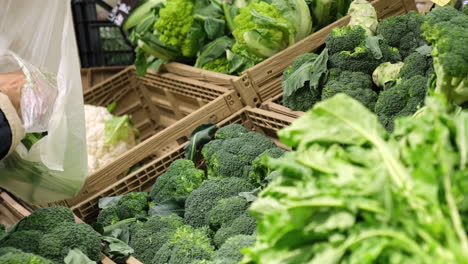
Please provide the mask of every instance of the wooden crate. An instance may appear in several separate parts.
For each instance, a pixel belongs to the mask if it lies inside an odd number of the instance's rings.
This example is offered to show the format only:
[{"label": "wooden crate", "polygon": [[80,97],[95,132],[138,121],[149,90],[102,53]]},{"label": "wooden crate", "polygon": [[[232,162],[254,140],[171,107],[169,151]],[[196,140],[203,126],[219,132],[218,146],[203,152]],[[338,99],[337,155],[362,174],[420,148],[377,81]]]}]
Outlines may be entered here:
[{"label": "wooden crate", "polygon": [[85,91],[89,89],[95,85],[100,83],[111,77],[126,68],[125,66],[111,66],[107,67],[102,67],[82,68],[81,71],[81,77],[82,81],[83,91]]},{"label": "wooden crate", "polygon": [[[277,91],[275,95],[263,101],[260,108],[276,113],[288,116],[294,118],[301,116],[304,113],[300,111],[292,111],[288,108],[282,105],[282,96],[281,75],[280,77],[270,81],[266,86],[271,90]],[[406,13],[411,10],[415,10],[416,5],[414,1],[385,1],[373,1],[372,3],[376,10],[380,20],[392,16],[400,15]],[[326,35],[316,38],[314,42],[310,41],[308,46],[312,46],[316,49],[325,44],[325,39],[333,27],[346,25],[349,21],[349,17],[344,17],[320,31],[326,31]],[[294,58],[302,54],[312,51],[310,50],[298,54],[294,53]],[[306,39],[307,42],[313,35]]]},{"label": "wooden crate", "polygon": [[[169,73],[148,73],[143,78],[136,75],[135,68],[131,66],[110,78],[104,82],[95,86],[84,94],[85,103],[100,106],[106,106],[117,101],[117,106],[115,110],[116,115],[130,115],[133,123],[140,133],[141,142],[111,163],[103,167],[88,177],[83,188],[75,197],[62,201],[41,205],[40,208],[58,204],[70,207],[86,199],[117,181],[126,175],[131,167],[154,159],[163,155],[186,140],[197,126],[206,122],[218,122],[230,116],[243,107],[236,93],[222,87],[200,81],[196,81]],[[182,131],[179,133],[167,132],[169,131]]]},{"label": "wooden crate", "polygon": [[[281,86],[279,85],[282,73],[286,67],[292,64],[295,58],[300,55],[315,50],[324,43],[326,38],[333,28],[339,26],[346,26],[349,22],[349,17],[347,16],[314,33],[292,46],[282,51],[247,70],[240,76],[235,76],[217,73],[174,62],[166,63],[163,67],[163,71],[198,80],[205,81],[231,89],[235,89],[239,94],[244,104],[253,107],[259,107],[261,103],[281,93]],[[372,2],[378,14],[380,19],[387,17],[405,13],[411,10],[416,10],[416,6],[414,0],[376,0]]]},{"label": "wooden crate", "polygon": [[[11,227],[20,220],[25,217],[30,215],[32,211],[26,207],[24,207],[21,203],[8,193],[0,190],[0,224],[2,224],[7,228]],[[110,259],[103,254],[101,258],[101,264],[115,264],[115,262]],[[132,257],[127,260],[126,264],[142,264],[138,261]],[[76,217],[76,223],[82,223],[84,222]]]},{"label": "wooden crate", "polygon": [[430,12],[430,11],[435,4],[430,0],[416,0],[416,6],[419,12],[422,13],[426,13]]},{"label": "wooden crate", "polygon": [[[150,162],[139,170],[109,185],[93,196],[73,206],[72,209],[74,213],[86,222],[90,223],[95,220],[99,211],[98,202],[99,198],[121,195],[132,192],[148,191],[154,183],[157,177],[165,172],[173,161],[184,157],[184,146],[188,143],[188,139],[180,143],[180,146],[169,153]],[[283,147],[276,139],[276,131],[289,125],[295,119],[282,115],[273,113],[257,108],[246,107],[241,110],[229,118],[217,123],[218,127],[234,123],[241,124],[250,129],[268,136],[273,139],[279,145]],[[171,131],[166,132],[175,134],[180,132],[174,129]]]}]

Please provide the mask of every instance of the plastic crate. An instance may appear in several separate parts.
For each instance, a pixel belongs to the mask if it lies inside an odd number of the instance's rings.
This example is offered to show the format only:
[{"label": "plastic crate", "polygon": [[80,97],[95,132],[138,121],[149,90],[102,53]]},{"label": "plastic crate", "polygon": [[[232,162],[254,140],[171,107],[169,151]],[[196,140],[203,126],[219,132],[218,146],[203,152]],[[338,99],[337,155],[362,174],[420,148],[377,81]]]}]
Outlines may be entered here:
[{"label": "plastic crate", "polygon": [[143,77],[137,76],[135,68],[131,66],[112,77],[88,90],[84,94],[85,103],[104,107],[116,101],[115,115],[129,115],[134,125],[139,131],[141,142],[136,146],[109,164],[101,168],[93,174],[89,175],[82,189],[75,197],[62,201],[40,205],[34,207],[45,207],[58,204],[70,207],[84,200],[126,176],[130,168],[144,164],[169,152],[187,140],[194,129],[205,122],[218,122],[230,116],[243,107],[236,92],[211,84],[193,80],[168,73],[163,74],[159,73],[149,72]]},{"label": "plastic crate", "polygon": [[[253,107],[259,107],[261,103],[281,93],[281,75],[285,68],[292,64],[295,58],[300,55],[314,50],[321,46],[330,32],[334,27],[347,25],[349,22],[349,16],[342,18],[314,33],[292,46],[282,51],[247,70],[240,76],[233,76],[204,70],[180,63],[166,63],[163,68],[165,71],[195,79],[205,81],[226,87],[230,89],[236,89],[240,94],[244,104]],[[416,10],[416,6],[414,0],[376,0],[371,3],[376,9],[380,19],[387,17],[405,13],[411,10]]]},{"label": "plastic crate", "polygon": [[110,66],[108,67],[100,67],[82,68],[81,70],[81,74],[83,90],[85,91],[89,89],[95,85],[102,82],[116,74],[121,71],[125,69],[125,67],[123,66]]},{"label": "plastic crate", "polygon": [[124,30],[107,20],[106,16],[98,15],[107,12],[112,8],[102,0],[72,0],[72,10],[76,36],[81,64],[84,68],[101,66],[132,65],[135,58],[133,45],[129,42]]},{"label": "plastic crate", "polygon": [[[73,212],[86,222],[90,223],[94,221],[99,211],[98,202],[99,198],[121,195],[132,192],[148,191],[154,183],[157,177],[165,172],[173,161],[184,157],[184,146],[188,143],[188,139],[182,141],[179,146],[165,155],[152,160],[139,170],[113,183],[108,185],[99,192],[91,197],[72,207]],[[246,107],[241,110],[230,117],[222,121],[217,123],[218,127],[233,123],[240,124],[252,130],[263,134],[271,138],[276,142],[279,147],[287,148],[277,141],[276,131],[287,126],[294,120],[292,118],[262,110],[257,108]],[[165,131],[169,134],[176,134],[183,135],[188,132],[178,130],[174,128]],[[162,138],[166,135],[160,135]]]}]

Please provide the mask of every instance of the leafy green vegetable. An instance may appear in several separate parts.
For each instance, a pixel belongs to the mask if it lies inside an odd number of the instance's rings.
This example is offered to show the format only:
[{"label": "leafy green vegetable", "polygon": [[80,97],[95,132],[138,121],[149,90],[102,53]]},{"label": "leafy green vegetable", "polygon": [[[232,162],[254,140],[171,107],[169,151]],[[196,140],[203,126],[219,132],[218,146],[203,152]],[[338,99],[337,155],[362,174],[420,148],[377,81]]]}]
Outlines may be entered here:
[{"label": "leafy green vegetable", "polygon": [[81,250],[77,249],[70,249],[68,255],[65,257],[64,262],[66,264],[96,264],[96,262],[89,259]]},{"label": "leafy green vegetable", "polygon": [[105,121],[105,144],[113,144],[119,141],[123,141],[128,140],[132,137],[135,137],[137,130],[134,128],[128,115],[122,116],[115,116],[113,119]]},{"label": "leafy green vegetable", "polygon": [[205,123],[198,127],[192,132],[188,145],[184,147],[185,153],[185,158],[194,161],[196,161],[197,156],[200,154],[201,148],[213,138],[214,134],[217,129],[216,125],[212,123]]}]

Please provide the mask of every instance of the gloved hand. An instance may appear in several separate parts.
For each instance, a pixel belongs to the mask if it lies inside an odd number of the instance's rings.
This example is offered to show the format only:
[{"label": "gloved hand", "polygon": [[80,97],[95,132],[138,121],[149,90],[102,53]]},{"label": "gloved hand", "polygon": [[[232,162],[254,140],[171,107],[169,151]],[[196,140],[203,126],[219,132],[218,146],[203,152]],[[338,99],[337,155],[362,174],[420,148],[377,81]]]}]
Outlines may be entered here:
[{"label": "gloved hand", "polygon": [[[0,64],[7,65],[9,69],[16,68],[16,72],[2,73],[0,77],[4,77],[4,84],[0,83],[0,87],[3,93],[7,94],[22,119],[24,128],[27,133],[37,133],[47,131],[48,124],[54,108],[58,92],[57,89],[57,82],[55,78],[48,74],[43,72],[33,65],[23,60],[13,52],[9,52],[0,57]],[[11,65],[16,63],[16,67]]]}]

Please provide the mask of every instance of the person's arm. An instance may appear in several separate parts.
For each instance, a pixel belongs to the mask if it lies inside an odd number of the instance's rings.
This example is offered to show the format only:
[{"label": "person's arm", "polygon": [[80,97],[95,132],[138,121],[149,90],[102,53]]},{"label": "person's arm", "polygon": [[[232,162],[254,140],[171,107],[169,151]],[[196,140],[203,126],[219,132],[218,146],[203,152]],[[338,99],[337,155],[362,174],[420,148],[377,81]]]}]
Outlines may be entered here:
[{"label": "person's arm", "polygon": [[15,72],[17,73],[0,74],[0,161],[14,150],[24,136],[24,131],[21,120],[19,115],[20,111],[21,90],[24,84],[24,77],[21,72]]}]

